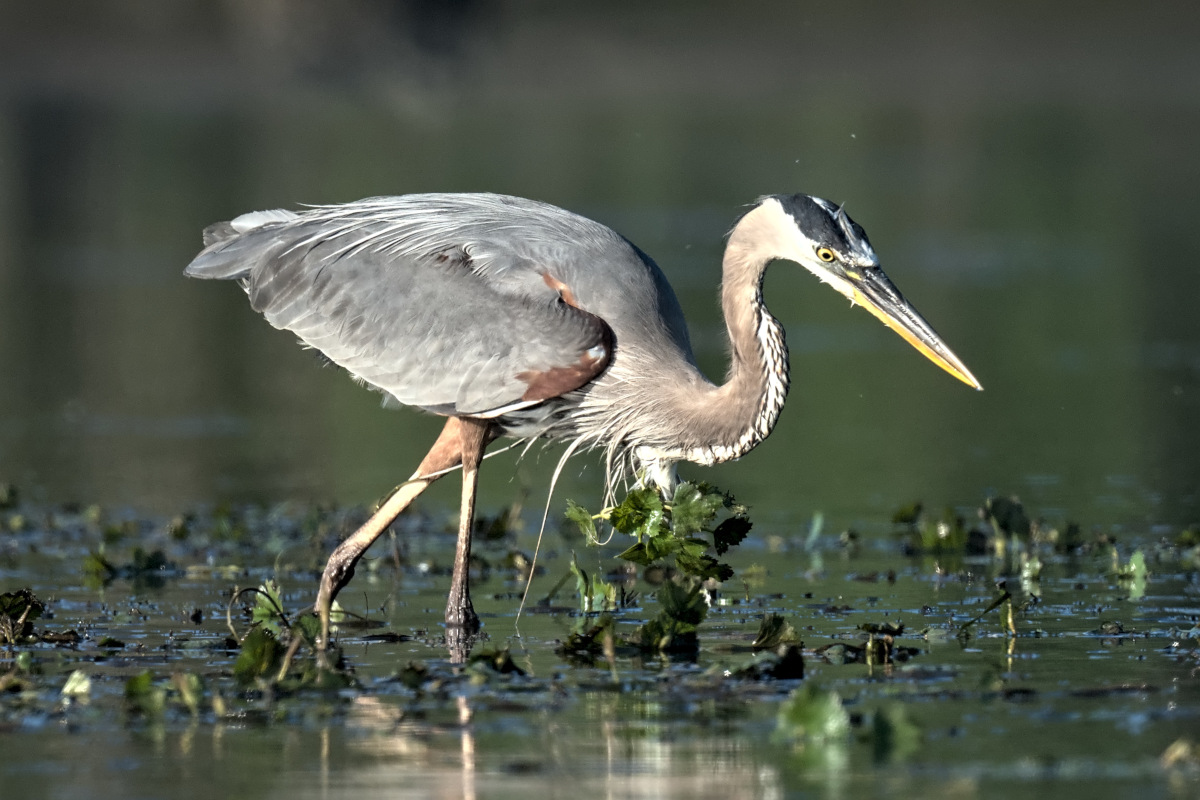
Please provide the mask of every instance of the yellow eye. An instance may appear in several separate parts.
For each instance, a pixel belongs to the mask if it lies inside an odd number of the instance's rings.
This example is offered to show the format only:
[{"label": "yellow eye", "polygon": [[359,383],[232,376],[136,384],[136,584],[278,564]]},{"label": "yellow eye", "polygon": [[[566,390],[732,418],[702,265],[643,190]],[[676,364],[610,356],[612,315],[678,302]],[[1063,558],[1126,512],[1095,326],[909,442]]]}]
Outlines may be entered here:
[{"label": "yellow eye", "polygon": [[820,247],[816,252],[819,259],[825,262],[831,262],[835,260],[835,255],[833,251],[826,247]]}]

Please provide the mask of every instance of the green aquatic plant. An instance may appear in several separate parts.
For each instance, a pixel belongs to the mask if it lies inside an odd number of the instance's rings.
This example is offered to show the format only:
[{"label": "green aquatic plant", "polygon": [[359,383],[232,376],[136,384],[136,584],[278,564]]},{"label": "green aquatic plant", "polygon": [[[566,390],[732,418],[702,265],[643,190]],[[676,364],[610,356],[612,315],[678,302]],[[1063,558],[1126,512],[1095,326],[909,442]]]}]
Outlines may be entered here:
[{"label": "green aquatic plant", "polygon": [[904,762],[919,749],[922,738],[921,729],[909,719],[904,703],[888,703],[874,712],[871,727],[866,735],[872,746],[875,764],[892,764]]},{"label": "green aquatic plant", "polygon": [[[151,720],[159,720],[170,705],[181,705],[194,717],[199,715],[204,697],[204,681],[197,674],[174,672],[165,683],[154,675],[149,669],[127,679],[124,689],[124,702],[126,711],[132,715],[139,715]],[[75,672],[61,692],[65,696],[85,696],[90,689],[90,683],[82,673]]]},{"label": "green aquatic plant", "polygon": [[[618,557],[648,570],[659,570],[666,578],[656,591],[660,607],[658,615],[641,626],[631,643],[645,652],[691,651],[699,647],[695,632],[706,616],[708,604],[704,581],[726,581],[734,576],[733,568],[717,559],[745,539],[751,527],[746,510],[728,493],[703,483],[679,483],[670,499],[665,500],[654,488],[637,488],[628,493],[621,503],[594,515],[569,499],[566,518],[574,523],[589,542],[598,542],[597,520],[609,523],[614,531],[636,539]],[[589,577],[575,562],[570,566],[576,578],[584,612],[595,610],[598,604],[606,610],[616,607],[615,588]]]},{"label": "green aquatic plant", "polygon": [[165,583],[166,578],[179,572],[166,557],[162,550],[158,549],[148,551],[141,547],[134,547],[131,554],[131,560],[125,564],[114,564],[106,555],[103,543],[99,549],[91,551],[84,558],[82,569],[85,579],[85,584],[88,588],[97,589],[107,585],[118,579],[131,580],[136,588],[161,588]]},{"label": "green aquatic plant", "polygon": [[602,614],[591,624],[581,624],[564,640],[557,645],[555,652],[572,663],[591,666],[601,656],[611,661],[616,657],[617,638],[615,632],[615,622],[610,614]]},{"label": "green aquatic plant", "polygon": [[892,515],[892,522],[897,534],[902,538],[905,553],[949,557],[960,557],[978,547],[979,534],[967,529],[964,519],[951,508],[945,508],[938,519],[933,520],[926,514],[922,503],[916,502],[898,509]]},{"label": "green aquatic plant", "polygon": [[1129,599],[1134,600],[1139,600],[1144,597],[1146,588],[1148,572],[1144,553],[1140,549],[1135,551],[1126,563],[1120,563],[1115,547],[1113,553],[1114,571],[1120,585],[1129,591]]},{"label": "green aquatic plant", "polygon": [[707,614],[707,604],[702,585],[697,579],[685,580],[678,583],[669,580],[659,588],[657,595],[661,608],[657,616],[639,627],[633,643],[643,651],[654,652],[693,652],[699,648],[697,630]]},{"label": "green aquatic plant", "polygon": [[793,626],[781,615],[773,613],[765,614],[755,639],[752,644],[752,650],[772,650],[782,645],[800,644],[800,638]]},{"label": "green aquatic plant", "polygon": [[471,654],[466,663],[467,671],[471,674],[473,682],[478,683],[486,682],[496,675],[511,675],[522,676],[526,674],[512,659],[509,648],[484,648]]},{"label": "green aquatic plant", "polygon": [[164,687],[156,683],[152,672],[148,669],[126,680],[124,691],[125,709],[132,714],[138,714],[150,718],[157,718],[161,716],[166,706],[167,691]]},{"label": "green aquatic plant", "polygon": [[814,742],[841,741],[848,737],[850,730],[850,716],[837,692],[821,688],[815,684],[810,683],[794,691],[780,706],[776,719],[776,727],[774,737],[776,741],[794,743],[803,741]]},{"label": "green aquatic plant", "polygon": [[276,636],[267,627],[255,627],[241,641],[238,655],[232,669],[235,679],[242,684],[250,684],[260,680],[269,681],[279,673],[285,653],[285,649]]},{"label": "green aquatic plant", "polygon": [[986,500],[983,507],[984,520],[988,521],[997,537],[1015,537],[1022,540],[1028,541],[1032,535],[1033,526],[1020,500],[1015,497],[991,497]]},{"label": "green aquatic plant", "polygon": [[569,570],[576,580],[576,587],[580,602],[580,612],[586,615],[596,611],[612,611],[617,607],[617,587],[585,571],[579,564],[576,556],[573,552]]},{"label": "green aquatic plant", "polygon": [[60,691],[60,696],[67,699],[84,699],[89,696],[92,686],[91,680],[87,673],[81,669],[75,669],[68,677],[64,685]]},{"label": "green aquatic plant", "polygon": [[[320,625],[314,613],[303,613],[292,619],[287,616],[282,604],[282,593],[278,583],[269,579],[258,587],[251,587],[234,591],[227,607],[226,621],[231,633],[238,643],[239,653],[233,667],[234,677],[242,684],[272,685],[287,682],[287,688],[300,688],[308,686],[325,686],[336,680],[325,674],[328,670],[312,669],[306,663],[298,675],[292,672],[295,657],[302,646],[306,646],[315,654]],[[239,637],[233,625],[232,612],[233,606],[248,594],[254,597],[253,603],[246,609],[251,621],[250,630],[243,636]],[[340,661],[340,650],[335,650],[334,664]]]},{"label": "green aquatic plant", "polygon": [[1006,627],[1009,633],[1016,635],[1012,594],[1003,584],[1000,588],[1000,594],[979,614],[959,626],[957,634],[960,639],[967,637],[972,627],[992,611],[1006,604]]},{"label": "green aquatic plant", "polygon": [[633,537],[636,541],[617,557],[645,567],[666,563],[671,564],[683,574],[701,579],[727,580],[734,575],[732,568],[716,559],[743,540],[751,528],[746,509],[729,494],[703,483],[684,482],[678,485],[672,497],[665,501],[654,488],[638,488],[630,492],[620,504],[593,515],[573,501],[568,501],[567,518],[576,524],[589,542],[598,542],[597,520],[607,521],[618,533]]},{"label": "green aquatic plant", "polygon": [[254,603],[251,609],[251,616],[252,624],[260,626],[277,636],[288,626],[288,620],[284,613],[278,584],[274,580],[268,579],[256,589],[246,590],[254,595]]}]

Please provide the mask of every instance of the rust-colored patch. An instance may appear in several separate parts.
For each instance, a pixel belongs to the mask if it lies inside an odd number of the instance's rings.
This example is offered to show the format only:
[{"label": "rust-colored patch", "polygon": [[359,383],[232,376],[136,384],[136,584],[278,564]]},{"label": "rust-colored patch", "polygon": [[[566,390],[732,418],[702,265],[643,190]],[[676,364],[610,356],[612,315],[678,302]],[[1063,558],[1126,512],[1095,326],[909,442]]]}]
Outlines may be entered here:
[{"label": "rust-colored patch", "polygon": [[529,386],[520,399],[527,401],[542,401],[565,394],[587,384],[604,371],[610,361],[611,353],[611,336],[605,334],[602,353],[597,358],[585,353],[575,365],[556,367],[543,371],[527,371],[517,374],[517,378]]},{"label": "rust-colored patch", "polygon": [[459,247],[451,247],[434,254],[434,260],[441,266],[451,268],[460,268],[473,269],[473,261],[463,248]]},{"label": "rust-colored patch", "polygon": [[614,347],[614,337],[611,329],[603,320],[579,307],[577,300],[568,286],[548,273],[543,273],[543,279],[548,286],[558,292],[563,301],[585,317],[597,333],[596,344],[600,349],[599,353],[584,352],[575,364],[556,367],[543,371],[527,371],[517,374],[516,378],[526,383],[528,387],[521,400],[538,402],[557,397],[580,388],[593,380],[605,370],[611,360]]},{"label": "rust-colored patch", "polygon": [[574,308],[580,308],[577,300],[568,286],[548,273],[543,273],[543,281],[552,289],[558,292],[563,301]]}]

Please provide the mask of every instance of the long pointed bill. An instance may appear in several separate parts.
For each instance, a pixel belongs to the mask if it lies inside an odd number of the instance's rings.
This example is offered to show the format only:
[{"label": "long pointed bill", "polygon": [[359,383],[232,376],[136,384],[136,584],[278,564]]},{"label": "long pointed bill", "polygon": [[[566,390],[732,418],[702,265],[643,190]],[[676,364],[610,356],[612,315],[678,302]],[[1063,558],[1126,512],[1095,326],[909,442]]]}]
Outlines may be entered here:
[{"label": "long pointed bill", "polygon": [[847,279],[852,291],[852,300],[862,306],[929,359],[955,377],[978,390],[983,388],[965,365],[949,348],[932,328],[903,296],[881,270],[873,269],[860,276],[856,273],[847,274]]}]

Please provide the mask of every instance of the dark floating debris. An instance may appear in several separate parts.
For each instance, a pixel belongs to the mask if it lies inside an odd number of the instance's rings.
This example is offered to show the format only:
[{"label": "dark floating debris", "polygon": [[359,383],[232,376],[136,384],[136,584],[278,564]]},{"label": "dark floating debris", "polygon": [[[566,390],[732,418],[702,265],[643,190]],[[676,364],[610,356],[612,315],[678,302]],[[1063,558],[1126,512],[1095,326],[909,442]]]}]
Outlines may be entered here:
[{"label": "dark floating debris", "polygon": [[22,589],[17,591],[0,594],[0,644],[14,645],[34,638],[33,621],[42,616],[46,606],[28,589]]}]

